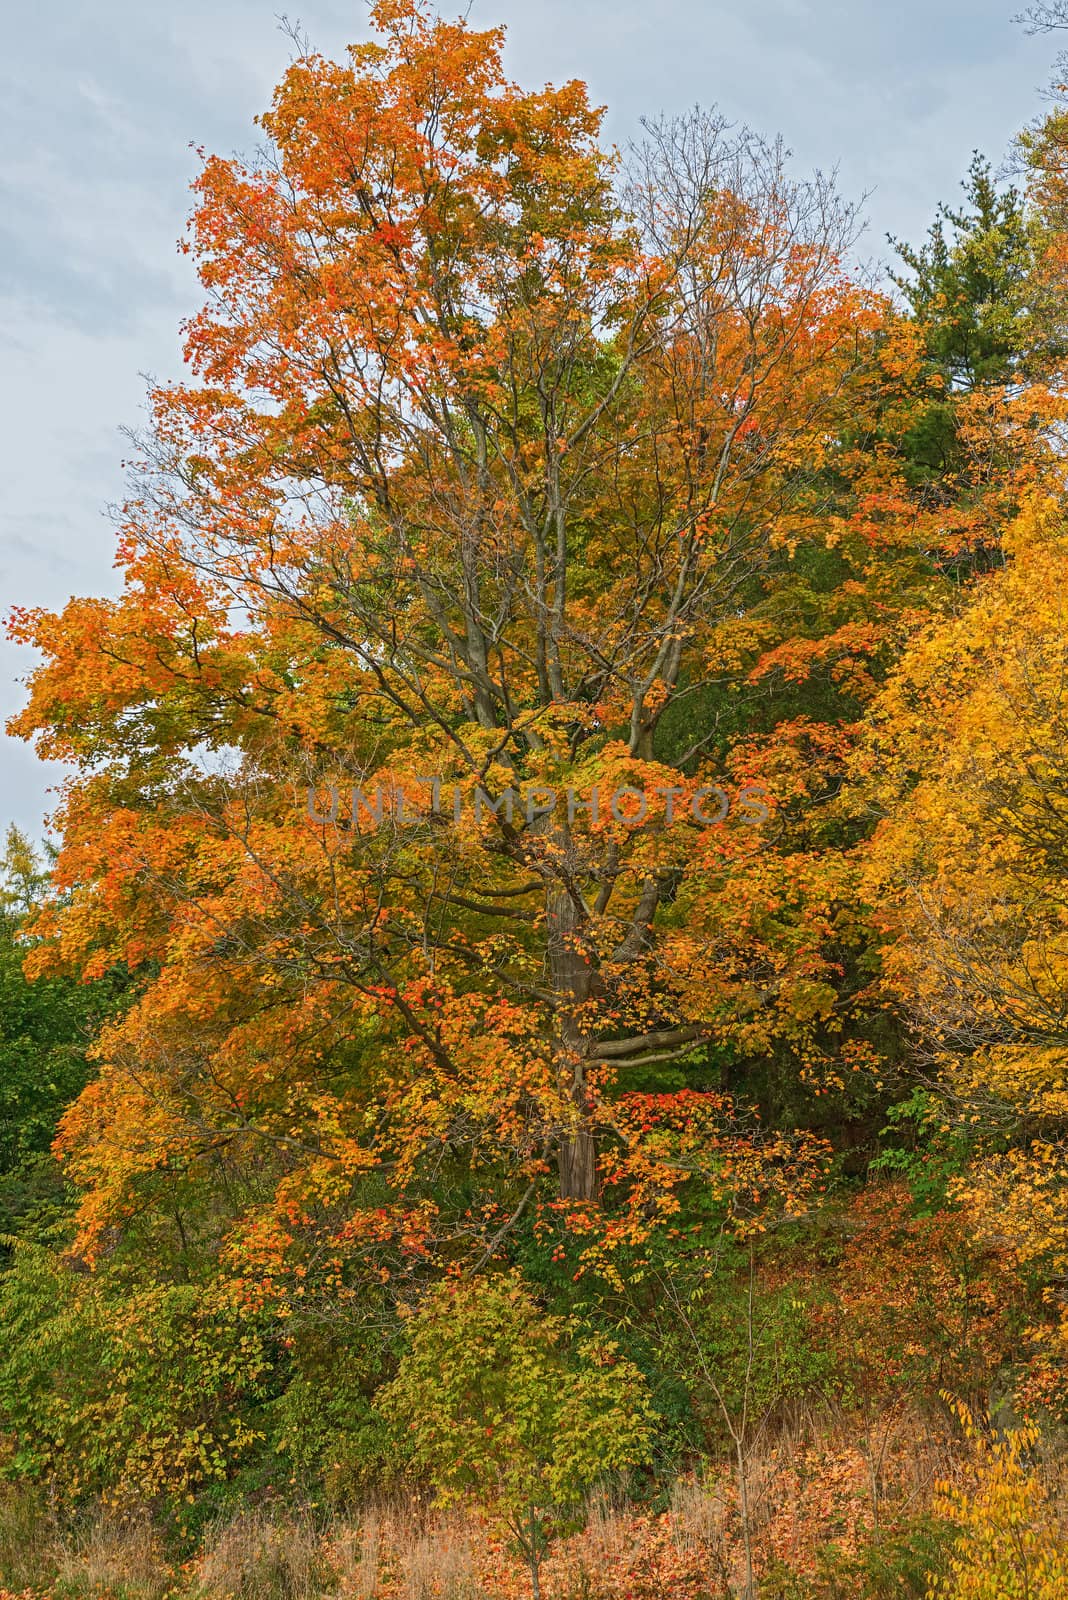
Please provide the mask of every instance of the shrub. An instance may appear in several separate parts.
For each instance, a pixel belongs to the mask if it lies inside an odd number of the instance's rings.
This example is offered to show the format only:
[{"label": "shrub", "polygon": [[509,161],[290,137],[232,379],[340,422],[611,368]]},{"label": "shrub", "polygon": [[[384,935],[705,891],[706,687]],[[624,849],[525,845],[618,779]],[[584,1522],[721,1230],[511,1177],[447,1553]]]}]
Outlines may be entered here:
[{"label": "shrub", "polygon": [[579,1508],[586,1493],[599,1481],[649,1457],[651,1408],[640,1373],[605,1339],[572,1343],[570,1326],[561,1318],[543,1314],[516,1273],[493,1283],[449,1284],[428,1300],[414,1321],[409,1349],[381,1399],[386,1413],[403,1427],[414,1465],[427,1474],[444,1500],[464,1495],[493,1500],[530,1569],[533,1592],[538,1596],[540,1566],[555,1526]]}]

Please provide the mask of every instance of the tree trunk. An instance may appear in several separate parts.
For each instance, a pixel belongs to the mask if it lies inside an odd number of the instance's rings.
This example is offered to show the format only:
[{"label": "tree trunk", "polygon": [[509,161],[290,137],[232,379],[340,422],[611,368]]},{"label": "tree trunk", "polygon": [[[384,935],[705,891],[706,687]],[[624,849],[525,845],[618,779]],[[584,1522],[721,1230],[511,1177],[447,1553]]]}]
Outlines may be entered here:
[{"label": "tree trunk", "polygon": [[[578,1011],[591,995],[591,969],[580,940],[584,921],[581,909],[562,877],[554,874],[547,887],[548,963],[556,1004],[553,1055],[559,1082],[569,1098],[573,1115],[561,1132],[558,1160],[560,1197],[592,1201],[597,1195],[597,1160],[596,1139],[590,1116],[586,1082],[589,1041],[582,1035]],[[563,829],[556,840],[566,859],[571,843]]]},{"label": "tree trunk", "polygon": [[578,1128],[563,1139],[558,1155],[559,1186],[561,1198],[591,1200],[597,1197],[596,1138],[589,1120],[588,1108],[583,1103],[579,1113],[583,1119]]}]

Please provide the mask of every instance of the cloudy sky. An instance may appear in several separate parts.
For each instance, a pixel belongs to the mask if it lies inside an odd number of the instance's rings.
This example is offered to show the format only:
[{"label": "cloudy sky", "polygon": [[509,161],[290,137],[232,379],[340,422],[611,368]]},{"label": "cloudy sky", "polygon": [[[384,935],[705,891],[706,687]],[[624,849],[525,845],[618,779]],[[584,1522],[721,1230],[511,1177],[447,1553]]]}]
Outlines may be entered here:
[{"label": "cloudy sky", "polygon": [[[145,374],[163,377],[179,372],[178,326],[195,304],[195,283],[176,246],[187,212],[194,142],[228,153],[254,144],[252,124],[291,52],[272,4],[250,0],[185,0],[177,7],[144,0],[52,0],[48,6],[22,7],[5,21],[0,94],[0,612],[14,604],[58,606],[71,594],[115,590],[108,506],[122,494],[122,428],[140,420]],[[607,134],[620,143],[636,132],[640,116],[711,103],[764,133],[784,133],[799,169],[838,167],[845,192],[869,195],[866,254],[886,258],[885,233],[917,239],[940,200],[953,198],[974,147],[1001,161],[1016,130],[1035,115],[1054,51],[1048,39],[1027,39],[1011,20],[1011,0],[617,0],[473,0],[473,23],[507,22],[511,73],[526,84],[583,76],[608,109]],[[12,818],[38,835],[56,776],[15,740],[0,740],[0,825]],[[293,14],[317,48],[331,53],[366,33],[366,6],[337,0],[293,0]],[[0,720],[21,705],[29,655],[0,645]]]}]

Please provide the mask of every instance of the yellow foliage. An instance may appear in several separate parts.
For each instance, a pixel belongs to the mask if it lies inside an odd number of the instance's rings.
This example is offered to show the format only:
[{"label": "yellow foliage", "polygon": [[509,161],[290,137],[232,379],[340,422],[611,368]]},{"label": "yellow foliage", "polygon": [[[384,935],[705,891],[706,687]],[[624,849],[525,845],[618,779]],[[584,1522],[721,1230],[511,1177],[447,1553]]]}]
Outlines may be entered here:
[{"label": "yellow foliage", "polygon": [[[909,1009],[947,1091],[947,1112],[975,1153],[962,1193],[986,1234],[1008,1243],[1052,1285],[1068,1268],[1065,1198],[1068,1188],[1068,1034],[1064,998],[1068,990],[1068,609],[1068,532],[1060,503],[1035,496],[1004,536],[1008,564],[976,585],[959,615],[930,629],[909,651],[876,708],[867,750],[871,782],[886,816],[869,853],[869,891],[889,934],[887,985]],[[1068,1346],[1054,1333],[1052,1357],[1061,1362]]]},{"label": "yellow foliage", "polygon": [[941,1484],[939,1510],[958,1526],[959,1531],[945,1576],[928,1592],[931,1600],[1058,1600],[1068,1594],[1068,1547],[1063,1517],[1028,1461],[1038,1442],[1037,1430],[1027,1425],[991,1439],[979,1431],[966,1407],[956,1407],[975,1450],[975,1483],[970,1489]]}]

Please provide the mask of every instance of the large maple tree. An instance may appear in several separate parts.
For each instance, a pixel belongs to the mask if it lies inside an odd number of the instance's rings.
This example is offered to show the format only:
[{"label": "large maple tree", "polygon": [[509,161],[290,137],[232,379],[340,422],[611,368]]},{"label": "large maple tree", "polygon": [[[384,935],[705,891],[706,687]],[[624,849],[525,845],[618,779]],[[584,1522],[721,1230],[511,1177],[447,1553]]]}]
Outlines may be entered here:
[{"label": "large maple tree", "polygon": [[[792,180],[782,151],[703,113],[658,126],[625,166],[598,143],[600,117],[577,82],[528,93],[502,74],[502,33],[440,20],[408,0],[383,0],[372,12],[377,37],[337,64],[302,53],[278,87],[256,161],[205,160],[189,237],[206,298],[185,332],[191,381],[157,388],[121,536],[124,594],[15,622],[45,652],[20,729],[80,768],[65,797],[56,904],[38,926],[52,938],[36,957],[99,972],[118,959],[142,974],[140,1001],[99,1041],[100,1073],[67,1115],[62,1145],[84,1190],[82,1243],[101,1249],[118,1223],[167,1211],[184,1239],[213,1191],[240,1215],[233,1248],[269,1263],[328,1215],[333,1246],[359,1240],[378,1264],[427,1252],[448,1191],[453,1241],[485,1260],[553,1166],[565,1207],[619,1197],[612,1225],[626,1237],[672,1207],[677,1185],[715,1171],[731,1194],[760,1187],[778,1162],[804,1193],[795,1140],[737,1136],[723,1095],[633,1093],[643,1075],[726,1041],[737,1057],[784,1039],[802,1071],[841,1004],[846,866],[789,807],[839,783],[855,721],[930,574],[893,461],[868,445],[886,416],[885,386],[918,360],[906,328],[843,264],[856,220],[825,180]],[[826,685],[802,716],[790,688],[815,676]]]}]

